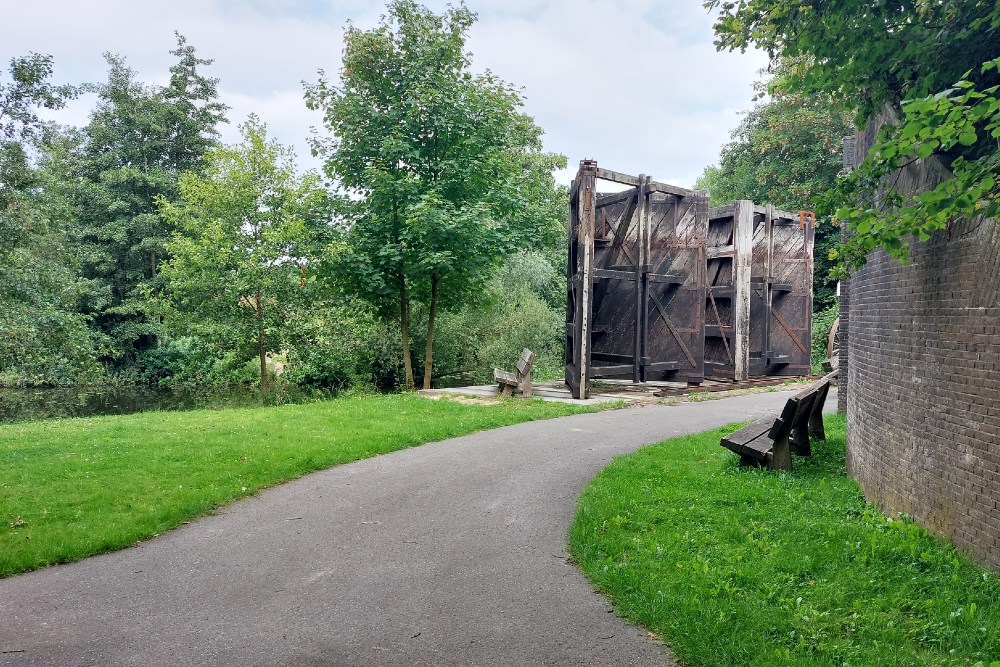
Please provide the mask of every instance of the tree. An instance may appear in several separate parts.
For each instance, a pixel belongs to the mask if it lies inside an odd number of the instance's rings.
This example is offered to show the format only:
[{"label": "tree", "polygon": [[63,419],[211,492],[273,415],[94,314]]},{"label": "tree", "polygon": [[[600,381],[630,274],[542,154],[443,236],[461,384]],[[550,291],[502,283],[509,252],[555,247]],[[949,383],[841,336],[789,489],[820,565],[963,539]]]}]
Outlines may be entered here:
[{"label": "tree", "polygon": [[540,129],[520,110],[524,103],[519,92],[490,73],[472,75],[464,41],[476,15],[461,4],[439,16],[410,0],[395,0],[378,27],[367,31],[348,27],[339,82],[331,82],[321,70],[319,82],[306,88],[308,106],[322,110],[331,138],[316,141],[314,149],[325,157],[326,172],[346,193],[343,212],[347,222],[346,249],[337,268],[348,289],[373,305],[382,317],[398,321],[407,388],[414,385],[410,340],[411,302],[426,303],[428,318],[423,386],[431,386],[434,325],[438,307],[455,308],[480,294],[487,274],[512,249],[539,242],[557,233],[545,202],[556,195],[550,171],[565,162],[563,157],[541,153]]},{"label": "tree", "polygon": [[[713,206],[739,199],[749,199],[792,211],[812,210],[814,197],[834,187],[842,167],[841,142],[843,137],[854,132],[850,114],[840,109],[828,95],[805,95],[776,88],[772,97],[748,111],[721,152],[719,166],[706,168],[695,187],[709,191]],[[832,265],[828,253],[839,244],[839,231],[825,218],[816,228],[815,265],[813,284],[815,310],[819,311],[833,303],[836,297],[836,282],[829,276]],[[775,67],[774,77],[788,76],[794,68],[807,67],[807,62],[788,62]],[[762,94],[766,91],[767,81],[756,83],[756,90]]]},{"label": "tree", "polygon": [[307,268],[319,253],[319,244],[330,215],[328,198],[315,172],[297,176],[292,151],[267,138],[266,126],[253,116],[241,126],[242,144],[211,149],[206,155],[204,173],[187,172],[180,177],[178,203],[159,198],[160,213],[176,229],[167,246],[169,260],[160,266],[169,302],[168,326],[177,333],[193,333],[225,350],[254,349],[259,362],[261,390],[267,387],[266,353],[281,349],[288,326],[287,317],[291,306],[310,297],[313,278],[307,279]]},{"label": "tree", "polygon": [[[50,166],[46,151],[56,151],[63,139],[36,115],[39,108],[60,109],[79,89],[51,84],[52,60],[50,56],[33,54],[10,60],[10,81],[0,80],[0,384],[60,384],[97,378],[101,369],[96,360],[102,342],[89,331],[87,318],[79,312],[80,302],[90,286],[77,278],[75,261],[67,245],[66,230],[67,216],[59,198],[44,192],[57,176]],[[42,150],[42,167],[36,164]]]},{"label": "tree", "polygon": [[99,87],[99,102],[85,130],[87,140],[79,155],[76,173],[82,184],[73,188],[80,228],[80,248],[86,276],[104,282],[110,291],[110,301],[94,314],[98,328],[113,340],[115,358],[126,364],[157,341],[158,323],[149,310],[148,292],[157,289],[158,266],[166,257],[166,244],[173,229],[158,213],[157,200],[177,198],[179,174],[201,169],[204,152],[216,143],[218,123],[225,122],[225,107],[217,99],[217,80],[199,75],[199,68],[210,65],[212,61],[198,58],[183,36],[178,35],[170,81],[164,88],[143,85],[121,57],[105,54],[109,65],[108,82]]},{"label": "tree", "polygon": [[4,242],[0,249],[0,253],[13,250],[31,234],[31,216],[26,213],[27,202],[26,196],[36,185],[36,177],[29,159],[29,151],[33,149],[45,134],[46,125],[37,114],[38,108],[57,109],[64,107],[66,99],[74,96],[77,90],[69,86],[57,86],[47,81],[52,72],[52,57],[47,55],[32,54],[28,56],[11,59],[9,67],[10,81],[0,83],[0,229]]},{"label": "tree", "polygon": [[[813,66],[778,82],[785,89],[807,94],[827,94],[846,107],[857,107],[857,122],[866,123],[880,113],[903,118],[901,123],[890,122],[862,165],[828,196],[821,199],[819,209],[847,222],[854,236],[838,256],[840,273],[863,264],[869,251],[879,246],[901,261],[908,258],[907,237],[927,238],[959,217],[998,214],[1000,191],[1000,95],[1000,67],[996,58],[996,45],[1000,40],[1000,5],[990,0],[918,3],[876,2],[830,3],[790,3],[779,0],[748,0],[741,2],[710,0],[704,6],[720,11],[715,26],[719,48],[744,49],[751,44],[768,50],[773,57],[808,57]],[[936,156],[943,159],[952,171],[934,190],[906,200],[892,192],[890,176],[907,164]]]}]

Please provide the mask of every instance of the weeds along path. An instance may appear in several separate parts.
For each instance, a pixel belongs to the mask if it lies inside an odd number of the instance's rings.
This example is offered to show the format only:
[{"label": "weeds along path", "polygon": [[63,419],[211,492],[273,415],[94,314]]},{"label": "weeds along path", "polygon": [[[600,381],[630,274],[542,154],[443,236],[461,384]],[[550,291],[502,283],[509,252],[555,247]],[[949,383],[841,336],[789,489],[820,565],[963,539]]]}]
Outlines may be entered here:
[{"label": "weeds along path", "polygon": [[266,491],[134,548],[0,580],[0,665],[170,665],[408,665],[670,665],[668,650],[610,612],[608,603],[567,560],[566,537],[582,487],[614,457],[662,440],[776,412],[792,392],[773,392],[682,405],[633,408],[516,425],[423,446],[332,468]]}]

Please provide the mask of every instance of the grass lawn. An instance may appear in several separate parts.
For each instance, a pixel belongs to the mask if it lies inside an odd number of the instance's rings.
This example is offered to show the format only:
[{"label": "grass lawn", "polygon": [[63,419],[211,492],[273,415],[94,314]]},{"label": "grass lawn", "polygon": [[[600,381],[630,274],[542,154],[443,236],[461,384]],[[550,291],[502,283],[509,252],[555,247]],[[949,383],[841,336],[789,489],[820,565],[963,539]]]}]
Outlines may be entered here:
[{"label": "grass lawn", "polygon": [[732,428],[675,439],[618,459],[591,483],[582,496],[570,535],[571,552],[590,580],[610,597],[619,613],[660,634],[684,665],[734,667],[792,665],[851,667],[932,665],[1000,667],[1000,573],[980,569],[949,545],[902,517],[889,519],[865,503],[855,483],[844,475],[844,419],[833,416],[827,420],[828,442],[815,444],[813,458],[796,458],[792,474],[737,466],[737,457],[719,446],[719,439]]},{"label": "grass lawn", "polygon": [[468,404],[450,400],[431,400],[413,395],[347,397],[327,402],[267,408],[155,413],[35,422],[0,427],[0,577],[127,546],[207,513],[223,504],[312,471],[432,441],[511,424],[594,410],[570,405],[517,399],[490,405]]}]

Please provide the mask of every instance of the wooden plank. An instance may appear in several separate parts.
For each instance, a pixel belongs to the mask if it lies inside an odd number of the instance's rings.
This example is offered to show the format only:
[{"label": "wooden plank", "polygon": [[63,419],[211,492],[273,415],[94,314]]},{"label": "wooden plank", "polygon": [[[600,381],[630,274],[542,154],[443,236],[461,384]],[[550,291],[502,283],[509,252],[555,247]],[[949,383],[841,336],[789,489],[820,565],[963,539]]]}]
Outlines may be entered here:
[{"label": "wooden plank", "polygon": [[592,352],[592,360],[595,361],[616,362],[633,364],[633,355],[628,355],[611,353],[597,352]]},{"label": "wooden plank", "polygon": [[709,260],[721,257],[732,257],[736,252],[735,245],[725,245],[727,246],[711,247],[706,250],[706,255]]},{"label": "wooden plank", "polygon": [[675,361],[666,361],[662,362],[649,362],[642,364],[648,372],[663,372],[679,370],[680,364]]},{"label": "wooden plank", "polygon": [[630,376],[633,372],[634,368],[632,364],[625,365],[591,366],[590,378],[605,378],[626,376]]},{"label": "wooden plank", "polygon": [[507,384],[513,386],[518,386],[518,381],[517,376],[513,373],[498,368],[494,368],[494,377],[495,381],[501,384]]},{"label": "wooden plank", "polygon": [[778,209],[777,209],[772,205],[753,205],[753,212],[760,215],[770,216],[772,219],[777,218],[782,218],[788,220],[794,220],[797,225],[798,223],[798,214]]},{"label": "wooden plank", "polygon": [[601,280],[618,280],[635,281],[636,277],[635,273],[628,272],[617,270],[599,268],[595,268],[593,273],[594,281]]},{"label": "wooden plank", "polygon": [[535,358],[535,354],[525,347],[517,363],[518,374],[522,376],[526,374],[530,374]]},{"label": "wooden plank", "polygon": [[732,217],[736,209],[736,202],[731,203],[716,207],[709,208],[709,219],[713,220]]},{"label": "wooden plank", "polygon": [[593,317],[592,289],[594,266],[594,244],[596,209],[596,174],[598,170],[596,161],[583,161],[578,173],[579,189],[578,217],[579,221],[579,272],[581,279],[577,320],[579,333],[575,363],[579,374],[579,388],[575,398],[588,399],[590,390],[589,386],[591,357],[590,327]]},{"label": "wooden plank", "polygon": [[721,338],[726,339],[732,337],[732,327],[724,324],[705,324],[705,336],[708,338]]},{"label": "wooden plank", "polygon": [[632,188],[621,192],[611,193],[601,193],[598,195],[597,202],[598,207],[608,206],[628,199],[636,195],[636,189]]},{"label": "wooden plank", "polygon": [[733,443],[741,446],[748,443],[765,434],[769,431],[773,422],[770,420],[758,420],[723,438],[723,441]]},{"label": "wooden plank", "polygon": [[734,228],[733,232],[735,251],[733,263],[733,323],[735,331],[733,348],[734,370],[734,380],[739,381],[749,379],[750,325],[750,285],[752,266],[753,228],[753,204],[747,200],[734,201]]},{"label": "wooden plank", "polygon": [[655,181],[650,181],[648,185],[651,192],[678,196],[679,197],[694,197],[698,192]]},{"label": "wooden plank", "polygon": [[633,382],[645,381],[644,369],[640,358],[645,355],[645,351],[648,332],[646,320],[648,284],[644,278],[649,271],[651,206],[649,185],[650,177],[646,175],[640,175],[640,184],[638,188],[637,229],[638,234],[637,257],[635,269],[636,290],[635,309],[635,334],[633,342]]},{"label": "wooden plank", "polygon": [[641,182],[641,178],[603,168],[596,169],[596,178],[612,182],[634,186],[639,186]]},{"label": "wooden plank", "polygon": [[603,268],[614,271],[628,271],[633,273],[637,271],[644,273],[651,271],[651,266],[647,263],[642,264],[611,264]]},{"label": "wooden plank", "polygon": [[744,456],[749,456],[757,460],[763,461],[767,459],[767,455],[772,452],[775,443],[769,439],[766,434],[762,434],[760,437],[744,445],[740,453]]},{"label": "wooden plank", "polygon": [[646,277],[650,283],[678,285],[682,285],[687,282],[685,276],[673,274],[667,274],[649,273]]}]

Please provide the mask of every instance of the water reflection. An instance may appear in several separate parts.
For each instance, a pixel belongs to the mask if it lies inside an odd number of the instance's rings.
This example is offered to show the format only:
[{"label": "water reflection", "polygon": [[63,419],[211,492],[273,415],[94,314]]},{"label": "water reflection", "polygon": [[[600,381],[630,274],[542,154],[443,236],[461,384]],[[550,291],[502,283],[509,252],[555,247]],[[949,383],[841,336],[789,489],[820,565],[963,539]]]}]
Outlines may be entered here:
[{"label": "water reflection", "polygon": [[102,415],[123,414],[150,411],[185,410],[204,408],[250,407],[316,401],[334,397],[330,393],[287,387],[272,391],[263,396],[258,388],[241,386],[213,387],[90,386],[62,388],[0,388],[0,423],[11,423],[36,420]]}]

